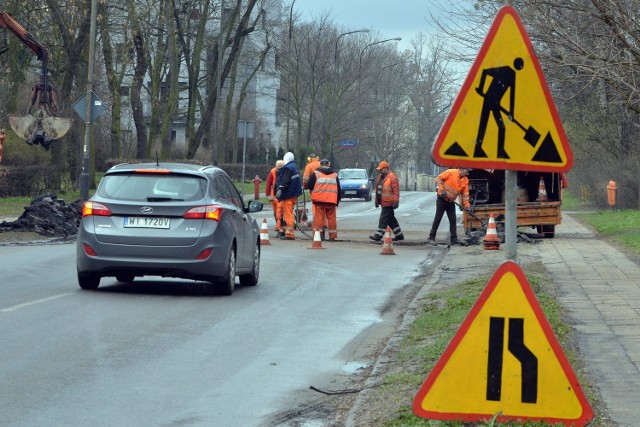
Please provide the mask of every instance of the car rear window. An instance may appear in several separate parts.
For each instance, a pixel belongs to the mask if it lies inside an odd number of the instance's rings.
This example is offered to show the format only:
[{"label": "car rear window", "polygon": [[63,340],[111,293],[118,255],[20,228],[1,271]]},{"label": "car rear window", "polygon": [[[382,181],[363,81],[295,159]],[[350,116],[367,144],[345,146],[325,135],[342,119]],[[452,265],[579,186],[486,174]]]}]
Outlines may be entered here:
[{"label": "car rear window", "polygon": [[367,171],[363,170],[344,170],[340,171],[339,176],[342,179],[368,179]]},{"label": "car rear window", "polygon": [[194,201],[202,198],[205,194],[206,180],[195,176],[184,175],[148,174],[119,174],[105,175],[101,181],[96,193],[102,197],[117,200],[146,201]]}]

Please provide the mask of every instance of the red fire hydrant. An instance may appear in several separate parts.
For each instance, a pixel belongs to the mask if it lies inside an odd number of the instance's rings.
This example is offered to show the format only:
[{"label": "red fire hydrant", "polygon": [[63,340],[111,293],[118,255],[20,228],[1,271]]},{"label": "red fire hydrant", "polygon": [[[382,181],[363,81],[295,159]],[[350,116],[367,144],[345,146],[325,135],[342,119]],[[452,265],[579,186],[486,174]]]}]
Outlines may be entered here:
[{"label": "red fire hydrant", "polygon": [[260,198],[260,186],[261,180],[259,176],[257,175],[256,175],[253,181],[254,183],[254,198],[255,200],[259,200]]},{"label": "red fire hydrant", "polygon": [[616,204],[617,194],[617,185],[615,181],[612,180],[608,182],[607,189],[608,203],[611,208],[615,208]]}]

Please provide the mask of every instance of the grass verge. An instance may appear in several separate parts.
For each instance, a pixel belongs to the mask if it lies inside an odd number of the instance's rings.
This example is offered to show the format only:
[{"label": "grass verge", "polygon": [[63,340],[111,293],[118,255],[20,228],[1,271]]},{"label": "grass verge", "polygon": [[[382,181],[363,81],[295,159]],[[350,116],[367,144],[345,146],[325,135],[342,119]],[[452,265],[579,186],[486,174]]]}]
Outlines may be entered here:
[{"label": "grass verge", "polygon": [[[30,205],[34,197],[5,197],[0,199],[0,217],[18,217],[22,215],[26,207]],[[58,199],[63,199],[67,203],[72,203],[80,198],[80,191],[66,191],[58,193]]]},{"label": "grass verge", "polygon": [[[403,338],[394,356],[396,360],[389,364],[388,371],[374,391],[374,401],[384,402],[387,407],[384,411],[378,411],[375,420],[371,420],[375,425],[387,427],[424,426],[518,425],[537,426],[552,425],[543,422],[511,423],[501,423],[494,421],[484,424],[465,423],[456,421],[439,421],[422,419],[413,415],[411,406],[412,400],[461,324],[491,277],[487,275],[475,278],[453,286],[448,286],[433,290],[420,303],[417,317]],[[581,385],[596,413],[601,412],[597,410],[602,404],[589,379],[577,352],[573,331],[563,319],[564,314],[554,295],[556,287],[540,262],[522,266],[526,276]],[[606,426],[605,421],[596,416],[589,426]]]}]

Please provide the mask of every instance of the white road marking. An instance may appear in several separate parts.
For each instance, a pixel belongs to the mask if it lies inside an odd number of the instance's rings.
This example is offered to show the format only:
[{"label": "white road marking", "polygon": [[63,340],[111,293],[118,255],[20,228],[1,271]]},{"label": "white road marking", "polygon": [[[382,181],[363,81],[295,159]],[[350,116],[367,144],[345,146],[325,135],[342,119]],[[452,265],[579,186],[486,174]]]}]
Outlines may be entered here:
[{"label": "white road marking", "polygon": [[0,312],[10,312],[37,304],[46,302],[67,296],[74,294],[72,293],[64,293],[49,297],[24,303],[5,308],[0,310]]}]

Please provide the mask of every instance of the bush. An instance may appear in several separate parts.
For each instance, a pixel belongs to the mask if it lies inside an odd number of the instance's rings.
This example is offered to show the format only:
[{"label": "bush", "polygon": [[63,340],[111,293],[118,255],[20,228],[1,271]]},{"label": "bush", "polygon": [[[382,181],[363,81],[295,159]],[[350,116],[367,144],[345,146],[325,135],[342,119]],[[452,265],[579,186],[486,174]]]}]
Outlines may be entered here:
[{"label": "bush", "polygon": [[49,178],[53,174],[53,170],[50,166],[32,165],[27,165],[23,166],[4,166],[0,167],[0,197],[8,197],[12,196],[25,197],[32,197],[46,191]]}]

